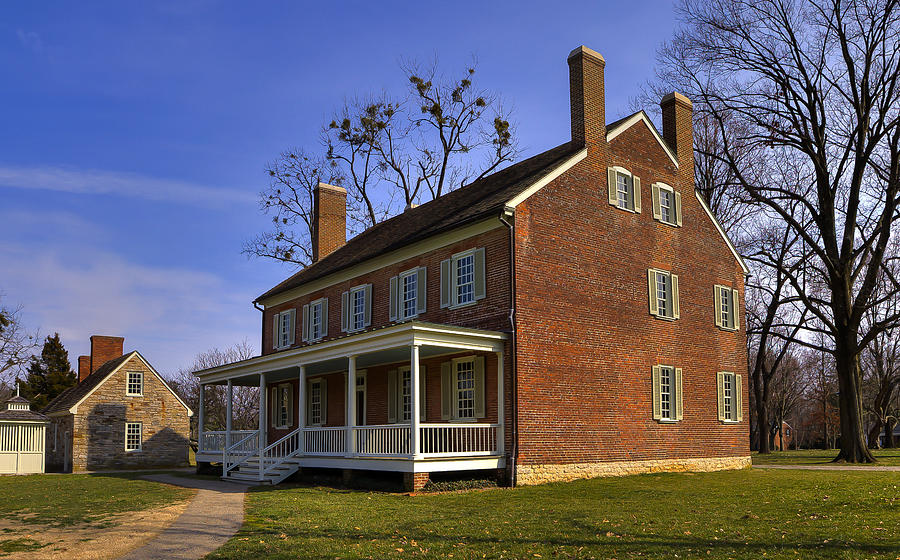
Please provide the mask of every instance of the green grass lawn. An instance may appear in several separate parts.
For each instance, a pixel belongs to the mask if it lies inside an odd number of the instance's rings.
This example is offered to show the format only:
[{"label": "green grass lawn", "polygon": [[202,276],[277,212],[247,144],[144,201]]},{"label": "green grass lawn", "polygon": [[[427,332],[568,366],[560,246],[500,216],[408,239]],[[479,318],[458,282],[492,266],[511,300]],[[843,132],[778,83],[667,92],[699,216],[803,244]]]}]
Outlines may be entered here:
[{"label": "green grass lawn", "polygon": [[[823,450],[801,450],[777,451],[770,454],[762,455],[754,453],[752,459],[754,464],[767,465],[827,465],[838,455],[838,450]],[[890,466],[900,466],[900,448],[880,450],[871,450],[878,461],[877,465]]]},{"label": "green grass lawn", "polygon": [[165,506],[177,501],[189,499],[193,494],[192,490],[139,479],[134,475],[61,475],[0,476],[0,517],[27,522],[31,524],[61,526],[86,523],[101,527],[111,515],[131,511],[136,511]]},{"label": "green grass lawn", "polygon": [[413,496],[290,485],[256,489],[249,493],[244,527],[231,541],[208,558],[234,559],[283,558],[499,558],[822,558],[900,558],[900,474],[888,472],[805,471],[746,469],[741,471],[695,474],[659,474],[589,480],[532,487]]}]

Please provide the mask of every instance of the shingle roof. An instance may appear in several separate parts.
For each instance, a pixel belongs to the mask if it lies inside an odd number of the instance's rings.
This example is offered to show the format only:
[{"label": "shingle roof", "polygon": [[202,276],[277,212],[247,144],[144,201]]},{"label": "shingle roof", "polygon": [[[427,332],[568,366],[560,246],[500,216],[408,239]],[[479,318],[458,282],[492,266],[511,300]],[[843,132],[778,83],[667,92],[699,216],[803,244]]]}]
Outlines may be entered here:
[{"label": "shingle roof", "polygon": [[25,398],[19,395],[17,395],[13,397],[6,401],[8,403],[29,403],[29,401]]},{"label": "shingle roof", "polygon": [[66,390],[49,403],[41,412],[44,414],[50,414],[56,412],[68,411],[71,407],[77,403],[94,388],[102,383],[112,372],[133,355],[137,352],[133,351],[118,358],[108,361],[76,385]]},{"label": "shingle roof", "polygon": [[352,239],[333,253],[298,272],[257,298],[257,302],[264,299],[439,233],[462,226],[493,214],[499,214],[505,203],[551,172],[554,168],[579,151],[582,147],[569,142],[532,157],[391,218],[372,227]]},{"label": "shingle roof", "polygon": [[46,421],[50,419],[43,414],[38,413],[30,410],[5,410],[0,412],[0,421]]}]

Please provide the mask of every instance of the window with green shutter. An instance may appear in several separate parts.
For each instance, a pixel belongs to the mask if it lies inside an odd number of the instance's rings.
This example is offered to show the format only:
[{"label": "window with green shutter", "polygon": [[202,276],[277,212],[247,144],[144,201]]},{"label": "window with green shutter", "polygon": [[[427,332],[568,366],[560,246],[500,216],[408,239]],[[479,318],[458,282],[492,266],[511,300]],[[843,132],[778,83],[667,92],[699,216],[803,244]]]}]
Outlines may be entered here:
[{"label": "window with green shutter", "polygon": [[472,304],[486,297],[486,271],[485,248],[475,248],[455,254],[441,263],[441,307],[454,308]]},{"label": "window with green shutter", "polygon": [[681,195],[674,190],[674,188],[664,183],[654,183],[651,187],[651,198],[653,209],[653,215],[654,219],[668,225],[679,227],[682,225]]},{"label": "window with green shutter", "polygon": [[718,416],[720,421],[725,422],[741,422],[743,418],[742,383],[742,376],[731,372],[717,372],[717,379],[718,407]]},{"label": "window with green shutter", "polygon": [[738,291],[730,287],[722,285],[716,285],[714,288],[714,309],[716,326],[726,330],[738,330],[740,325],[738,312],[739,306],[739,295]]},{"label": "window with green shutter", "polygon": [[682,369],[667,365],[657,365],[652,368],[653,414],[654,419],[663,422],[675,422],[683,419],[682,376]]},{"label": "window with green shutter", "polygon": [[650,314],[659,318],[672,320],[680,318],[680,300],[678,276],[668,271],[653,269],[648,269],[648,291]]},{"label": "window with green shutter", "polygon": [[628,211],[637,213],[641,213],[641,180],[626,169],[619,167],[610,167],[608,170],[608,186],[609,203],[617,208]]}]

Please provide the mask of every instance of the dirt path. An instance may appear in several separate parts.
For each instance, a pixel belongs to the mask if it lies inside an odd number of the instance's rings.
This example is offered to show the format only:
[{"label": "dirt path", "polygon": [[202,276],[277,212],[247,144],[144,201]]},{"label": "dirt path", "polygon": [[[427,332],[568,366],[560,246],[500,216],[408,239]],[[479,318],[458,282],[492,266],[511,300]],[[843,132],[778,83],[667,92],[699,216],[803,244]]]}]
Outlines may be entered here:
[{"label": "dirt path", "polygon": [[827,464],[823,465],[753,465],[753,468],[774,469],[789,469],[812,470],[858,471],[877,471],[900,472],[900,466],[857,465],[835,464]]},{"label": "dirt path", "polygon": [[65,558],[72,560],[104,560],[116,558],[125,551],[141,546],[150,541],[181,516],[191,502],[187,500],[179,503],[161,508],[118,514],[105,520],[103,528],[86,524],[59,528],[29,524],[25,522],[0,519],[0,540],[26,539],[36,545],[45,544],[42,548],[22,551],[0,556],[4,560],[32,560]]},{"label": "dirt path", "polygon": [[244,501],[247,486],[222,481],[194,479],[169,475],[148,475],[141,478],[175,485],[199,489],[198,493],[185,511],[174,523],[152,540],[140,547],[122,556],[120,560],[148,560],[161,558],[172,559],[198,559],[219,548],[235,534],[243,523]]}]

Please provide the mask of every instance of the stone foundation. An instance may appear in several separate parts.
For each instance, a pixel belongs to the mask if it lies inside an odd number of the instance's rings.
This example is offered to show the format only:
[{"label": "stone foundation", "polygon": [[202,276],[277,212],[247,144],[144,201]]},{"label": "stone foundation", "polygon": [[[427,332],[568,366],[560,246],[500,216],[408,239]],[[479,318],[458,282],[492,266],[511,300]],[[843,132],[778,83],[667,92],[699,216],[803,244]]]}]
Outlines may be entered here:
[{"label": "stone foundation", "polygon": [[743,469],[751,466],[751,458],[747,456],[735,457],[699,458],[585,463],[528,465],[516,465],[517,485],[527,485],[590,478],[664,472],[705,472]]}]

